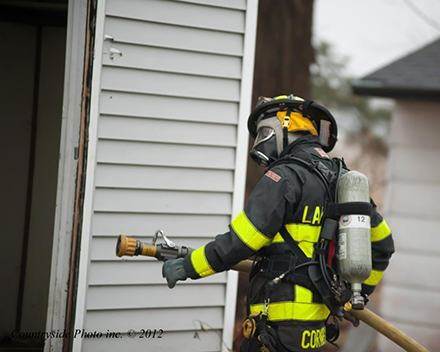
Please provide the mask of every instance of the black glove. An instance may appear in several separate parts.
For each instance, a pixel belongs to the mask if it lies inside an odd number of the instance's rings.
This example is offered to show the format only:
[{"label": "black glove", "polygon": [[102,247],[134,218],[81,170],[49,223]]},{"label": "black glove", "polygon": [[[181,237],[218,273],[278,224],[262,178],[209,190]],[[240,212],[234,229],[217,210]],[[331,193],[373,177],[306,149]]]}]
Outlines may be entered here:
[{"label": "black glove", "polygon": [[185,281],[188,277],[184,267],[184,258],[179,258],[177,259],[173,259],[165,262],[162,268],[162,276],[166,278],[168,286],[171,290],[175,286],[177,281]]},{"label": "black glove", "polygon": [[348,312],[344,310],[344,318],[352,323],[354,327],[358,327],[360,323],[359,319],[358,319],[354,316]]},{"label": "black glove", "polygon": [[277,345],[276,340],[277,335],[275,331],[271,327],[267,327],[267,329],[262,330],[259,335],[258,340],[262,343],[263,347],[262,346],[261,351],[266,352],[275,352],[277,351],[276,346]]}]

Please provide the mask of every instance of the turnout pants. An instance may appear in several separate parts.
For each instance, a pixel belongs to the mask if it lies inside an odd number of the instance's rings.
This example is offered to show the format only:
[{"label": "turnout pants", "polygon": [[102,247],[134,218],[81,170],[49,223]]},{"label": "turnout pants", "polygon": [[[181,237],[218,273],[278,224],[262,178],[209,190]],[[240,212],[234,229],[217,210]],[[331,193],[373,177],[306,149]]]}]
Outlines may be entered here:
[{"label": "turnout pants", "polygon": [[[248,310],[249,318],[253,315],[267,311],[267,325],[276,331],[276,351],[286,352],[315,352],[320,351],[326,342],[326,331],[325,322],[330,312],[323,302],[321,297],[304,287],[291,283],[282,281],[274,288],[270,288],[267,284],[268,279],[261,275],[257,275],[252,279],[248,300],[249,303]],[[245,337],[242,344],[241,352],[260,351],[262,345],[258,340],[258,326],[251,339],[245,339],[249,334],[244,334]],[[267,307],[263,302],[268,302]],[[262,351],[267,352],[264,348]]]},{"label": "turnout pants", "polygon": [[[312,323],[308,322],[306,324],[271,326],[277,332],[276,345],[276,351],[269,350],[272,352],[319,352],[326,343],[326,334],[325,321]],[[250,340],[244,338],[240,348],[240,352],[261,352],[262,344],[257,340],[257,336],[255,336]]]}]

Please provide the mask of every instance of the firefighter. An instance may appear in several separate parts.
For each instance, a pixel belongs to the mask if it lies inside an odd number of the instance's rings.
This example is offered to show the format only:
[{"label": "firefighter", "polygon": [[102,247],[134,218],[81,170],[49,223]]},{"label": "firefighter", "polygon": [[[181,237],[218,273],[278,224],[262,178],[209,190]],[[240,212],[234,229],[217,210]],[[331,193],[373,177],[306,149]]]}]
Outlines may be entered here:
[{"label": "firefighter", "polygon": [[[325,108],[314,102],[290,95],[273,98],[260,98],[248,121],[248,129],[255,142],[250,154],[254,161],[268,169],[255,188],[242,212],[232,221],[227,232],[183,258],[167,261],[162,268],[170,289],[180,280],[203,278],[229,269],[240,261],[256,255],[258,259],[251,272],[247,303],[249,316],[243,325],[244,335],[241,351],[320,351],[326,342],[331,329],[326,329],[326,321],[330,314],[330,310],[307,274],[307,265],[301,265],[301,258],[310,259],[314,256],[326,213],[326,206],[330,200],[325,184],[312,169],[321,166],[322,174],[331,176],[338,173],[338,163],[326,154],[333,149],[337,139],[337,127],[334,118]],[[391,231],[372,202],[371,225],[372,257],[372,274],[363,284],[362,294],[367,295],[371,294],[383,275],[394,249]],[[296,256],[284,239],[286,229],[301,251],[301,255]],[[331,264],[336,246],[330,245],[325,256]],[[304,165],[288,161],[293,157],[303,160]]]}]

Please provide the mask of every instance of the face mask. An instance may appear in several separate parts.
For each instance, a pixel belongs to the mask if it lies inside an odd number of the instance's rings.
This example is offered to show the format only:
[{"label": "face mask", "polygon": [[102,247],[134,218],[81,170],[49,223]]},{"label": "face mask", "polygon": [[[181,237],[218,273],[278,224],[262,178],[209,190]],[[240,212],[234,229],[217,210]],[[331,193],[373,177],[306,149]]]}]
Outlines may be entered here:
[{"label": "face mask", "polygon": [[282,126],[280,120],[276,116],[271,118],[265,119],[260,122],[257,127],[257,134],[253,148],[250,152],[250,156],[255,162],[261,166],[266,167],[271,163],[279,158],[279,156],[282,150]]},{"label": "face mask", "polygon": [[278,153],[277,149],[276,140],[275,130],[271,127],[263,126],[258,129],[257,134],[253,148],[250,152],[251,158],[258,164],[265,167],[278,158]]},{"label": "face mask", "polygon": [[[257,126],[257,135],[255,139],[254,145],[250,153],[251,158],[259,165],[265,167],[269,166],[272,162],[277,160],[281,154],[284,148],[283,141],[283,130],[282,125],[278,117],[273,117],[262,120]],[[302,136],[304,132],[288,132],[288,144],[290,144]]]}]

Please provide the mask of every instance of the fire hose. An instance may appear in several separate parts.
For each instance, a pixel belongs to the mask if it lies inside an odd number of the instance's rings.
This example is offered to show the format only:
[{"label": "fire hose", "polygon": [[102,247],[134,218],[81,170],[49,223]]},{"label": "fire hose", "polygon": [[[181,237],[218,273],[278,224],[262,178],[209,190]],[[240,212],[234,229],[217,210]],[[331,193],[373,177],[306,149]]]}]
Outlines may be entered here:
[{"label": "fire hose", "polygon": [[[178,246],[168,239],[163,232],[160,230],[155,233],[152,243],[145,243],[133,238],[128,237],[124,235],[119,235],[116,247],[116,254],[118,257],[127,256],[140,256],[154,257],[162,261],[184,257],[192,252],[194,249],[183,246]],[[398,345],[406,351],[411,352],[429,352],[428,350],[410,337],[382,318],[366,308],[360,310],[354,309],[350,303],[346,303],[344,309],[352,315],[389,339]],[[230,269],[241,272],[249,273],[253,265],[253,261],[249,260],[243,260]],[[158,237],[162,237],[165,243],[156,244]]]}]

